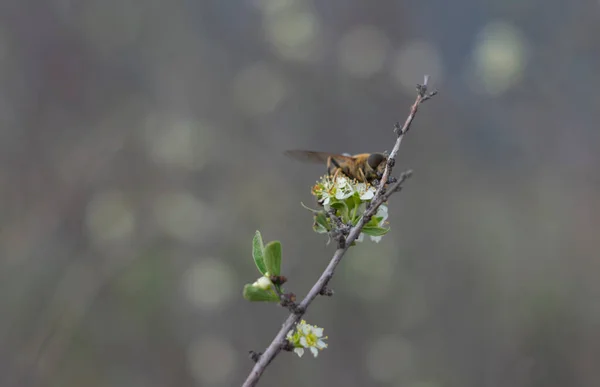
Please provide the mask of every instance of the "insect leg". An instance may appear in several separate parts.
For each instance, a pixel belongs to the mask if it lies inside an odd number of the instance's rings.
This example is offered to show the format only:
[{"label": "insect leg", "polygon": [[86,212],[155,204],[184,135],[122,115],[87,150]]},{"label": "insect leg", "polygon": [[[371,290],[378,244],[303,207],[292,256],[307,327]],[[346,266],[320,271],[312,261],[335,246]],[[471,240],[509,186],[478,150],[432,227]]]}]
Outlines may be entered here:
[{"label": "insect leg", "polygon": [[333,181],[336,181],[338,175],[342,170],[341,168],[337,168],[336,167],[335,172],[333,175]]},{"label": "insect leg", "polygon": [[357,172],[357,176],[359,181],[364,182],[366,183],[367,181],[363,171],[361,168],[358,168]]}]

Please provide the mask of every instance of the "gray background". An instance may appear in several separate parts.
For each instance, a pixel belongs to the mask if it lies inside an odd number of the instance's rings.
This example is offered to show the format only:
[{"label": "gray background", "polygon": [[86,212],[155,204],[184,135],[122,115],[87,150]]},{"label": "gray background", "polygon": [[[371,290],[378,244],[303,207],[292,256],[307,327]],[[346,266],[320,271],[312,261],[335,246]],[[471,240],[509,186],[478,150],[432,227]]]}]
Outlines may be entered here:
[{"label": "gray background", "polygon": [[246,351],[264,349],[287,314],[281,307],[244,302],[240,290],[259,276],[250,257],[253,232],[260,228],[266,240],[282,241],[287,289],[303,296],[329,261],[334,248],[311,230],[312,217],[300,204],[314,205],[309,189],[325,168],[285,159],[283,150],[297,148],[353,153],[392,150],[394,121],[403,121],[414,98],[414,86],[428,72],[441,95],[424,105],[401,149],[396,170],[412,168],[416,174],[390,203],[390,232],[379,245],[367,241],[347,254],[332,283],[336,297],[316,300],[305,318],[325,329],[330,347],[316,359],[285,354],[277,358],[261,380],[262,386],[407,386],[411,387],[600,386],[600,285],[598,281],[600,220],[599,43],[599,1],[364,1],[257,0],[253,1],[65,0],[4,0],[0,7],[0,386],[239,386],[252,366]]}]

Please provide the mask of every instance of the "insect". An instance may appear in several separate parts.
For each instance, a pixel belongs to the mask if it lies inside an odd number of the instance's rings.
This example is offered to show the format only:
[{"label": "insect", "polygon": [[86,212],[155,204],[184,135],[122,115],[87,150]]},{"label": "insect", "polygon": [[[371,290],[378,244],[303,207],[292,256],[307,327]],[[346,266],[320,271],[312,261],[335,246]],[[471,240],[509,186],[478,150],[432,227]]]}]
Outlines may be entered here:
[{"label": "insect", "polygon": [[341,172],[348,177],[355,179],[360,182],[366,182],[371,183],[373,180],[381,178],[386,165],[387,159],[386,155],[379,153],[365,153],[353,155],[301,150],[290,150],[283,153],[287,156],[300,161],[316,163],[326,163],[328,174],[335,177]]}]

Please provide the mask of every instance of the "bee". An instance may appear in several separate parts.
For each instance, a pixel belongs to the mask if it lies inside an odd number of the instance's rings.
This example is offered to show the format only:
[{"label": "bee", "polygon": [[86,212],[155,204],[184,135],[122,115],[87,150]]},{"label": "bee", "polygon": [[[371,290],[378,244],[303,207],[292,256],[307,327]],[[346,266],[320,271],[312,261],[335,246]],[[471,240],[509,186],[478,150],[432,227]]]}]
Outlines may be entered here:
[{"label": "bee", "polygon": [[381,178],[387,162],[387,156],[382,153],[365,153],[353,155],[345,154],[338,154],[314,151],[296,150],[289,150],[283,153],[287,156],[300,161],[316,163],[326,163],[327,167],[327,173],[335,178],[340,172],[348,177],[364,183],[372,183],[373,180]]}]

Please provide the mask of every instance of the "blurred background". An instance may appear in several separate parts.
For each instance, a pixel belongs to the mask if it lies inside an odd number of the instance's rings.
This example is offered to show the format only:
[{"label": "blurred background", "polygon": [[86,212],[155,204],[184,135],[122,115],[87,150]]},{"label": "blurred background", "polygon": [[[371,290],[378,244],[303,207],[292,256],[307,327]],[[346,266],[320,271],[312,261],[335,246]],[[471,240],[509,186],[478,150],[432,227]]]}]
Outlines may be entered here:
[{"label": "blurred background", "polygon": [[305,319],[324,328],[330,345],[317,359],[282,353],[266,371],[261,386],[405,386],[409,387],[598,386],[600,346],[600,174],[600,96],[600,3],[596,1],[413,1],[219,0],[207,1],[111,0],[4,0],[0,7],[0,386],[234,386],[242,383],[252,366],[247,351],[265,349],[288,313],[280,307],[243,301],[241,288],[259,276],[251,258],[251,238],[258,228],[265,239],[282,241],[287,289],[303,297],[330,260],[335,247],[311,230],[312,216],[299,204],[315,205],[309,189],[326,168],[300,164],[281,155],[288,148],[357,153],[392,150],[394,122],[404,120],[416,94],[415,87],[427,73],[440,95],[423,105],[401,149],[395,172],[410,168],[416,173],[390,202],[390,233],[378,244],[366,241],[349,251],[331,284],[336,296],[316,299]]}]

